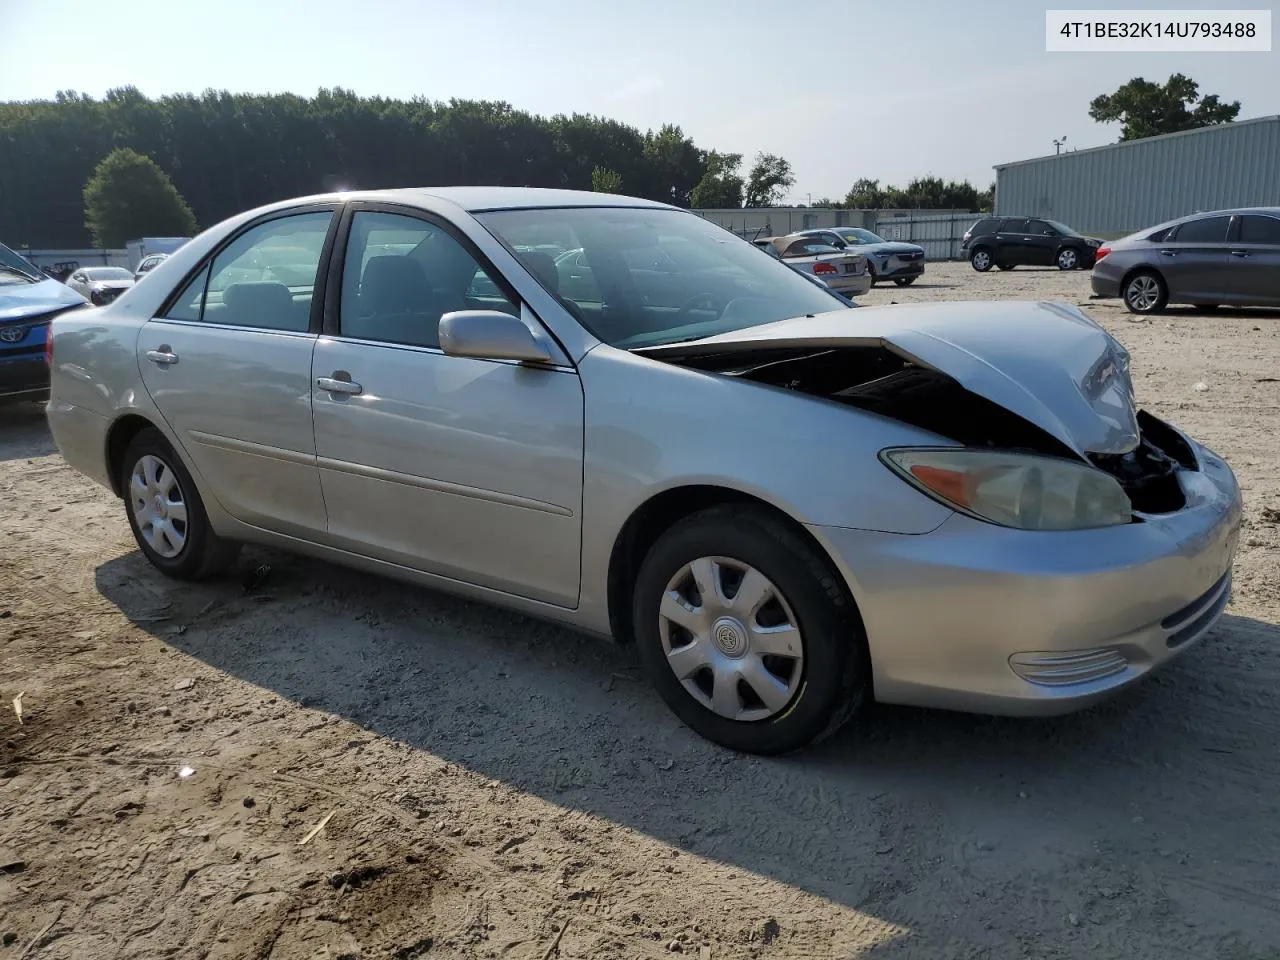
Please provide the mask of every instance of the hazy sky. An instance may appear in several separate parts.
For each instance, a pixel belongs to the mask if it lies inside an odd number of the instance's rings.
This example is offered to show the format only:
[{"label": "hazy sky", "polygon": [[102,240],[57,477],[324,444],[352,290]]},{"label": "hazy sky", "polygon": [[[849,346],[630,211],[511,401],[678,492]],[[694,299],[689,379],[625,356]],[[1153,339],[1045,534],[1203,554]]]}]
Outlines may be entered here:
[{"label": "hazy sky", "polygon": [[[1192,76],[1206,92],[1242,102],[1241,119],[1280,113],[1280,53],[1212,54],[1045,53],[1045,9],[1105,7],[1106,3],[1036,2],[1029,0],[837,0],[801,4],[771,0],[648,0],[644,4],[589,0],[469,0],[213,0],[114,5],[80,0],[0,0],[0,100],[48,98],[61,88],[100,96],[112,87],[133,84],[150,96],[215,88],[243,92],[313,92],[338,85],[368,96],[499,99],[538,114],[593,112],[646,128],[677,122],[700,146],[751,155],[762,149],[788,157],[798,178],[791,197],[842,196],[859,176],[899,184],[921,174],[970,179],[982,188],[994,178],[993,164],[1053,153],[1052,139],[1066,135],[1068,149],[1112,142],[1119,132],[1088,119],[1088,102],[1136,75],[1162,81],[1177,70]],[[1208,8],[1216,4],[1128,1],[1125,7]],[[1241,0],[1223,7],[1266,8],[1273,0]]]}]

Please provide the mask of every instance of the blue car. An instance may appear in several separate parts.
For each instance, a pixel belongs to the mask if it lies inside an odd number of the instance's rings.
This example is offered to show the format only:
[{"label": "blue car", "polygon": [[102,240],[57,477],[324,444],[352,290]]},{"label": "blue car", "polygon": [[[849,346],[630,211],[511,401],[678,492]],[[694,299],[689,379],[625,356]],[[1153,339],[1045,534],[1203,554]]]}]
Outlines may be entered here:
[{"label": "blue car", "polygon": [[45,353],[51,319],[59,314],[89,305],[86,299],[57,280],[47,276],[6,246],[0,243],[0,404],[24,400],[41,401],[48,397],[49,371]]}]

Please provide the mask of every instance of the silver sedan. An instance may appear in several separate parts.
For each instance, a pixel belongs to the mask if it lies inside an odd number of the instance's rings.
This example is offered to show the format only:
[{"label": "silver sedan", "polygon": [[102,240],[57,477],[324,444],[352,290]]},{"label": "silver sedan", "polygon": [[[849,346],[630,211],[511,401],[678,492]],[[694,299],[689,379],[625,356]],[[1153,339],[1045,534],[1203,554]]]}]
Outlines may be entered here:
[{"label": "silver sedan", "polygon": [[[835,731],[868,700],[1013,714],[1059,713],[1099,701],[1189,647],[1213,625],[1227,602],[1240,517],[1239,489],[1227,464],[1176,428],[1135,406],[1125,350],[1074,306],[1028,303],[949,303],[856,309],[745,240],[676,207],[608,195],[498,187],[325,194],[242,213],[191,241],[110,306],[60,315],[53,323],[50,425],[65,460],[120,495],[141,552],[167,576],[205,578],[227,568],[244,541],[291,550],[496,603],[636,645],[656,689],[679,717],[704,736],[735,749],[776,754]],[[582,250],[577,285],[566,291],[557,252]]]}]

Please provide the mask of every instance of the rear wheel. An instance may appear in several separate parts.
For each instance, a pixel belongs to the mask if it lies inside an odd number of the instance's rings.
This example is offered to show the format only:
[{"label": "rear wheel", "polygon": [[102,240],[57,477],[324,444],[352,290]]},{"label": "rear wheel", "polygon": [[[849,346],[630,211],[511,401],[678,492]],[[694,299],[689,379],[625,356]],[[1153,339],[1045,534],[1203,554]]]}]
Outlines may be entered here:
[{"label": "rear wheel", "polygon": [[633,595],[633,619],[639,652],[652,683],[673,712],[700,735],[729,748],[758,754],[778,754],[798,749],[839,729],[866,699],[870,671],[866,643],[859,620],[836,574],[818,552],[775,516],[757,507],[715,507],[687,518],[660,536],[641,565]]},{"label": "rear wheel", "polygon": [[1080,258],[1079,253],[1075,248],[1067,247],[1059,251],[1056,260],[1057,265],[1059,269],[1064,271],[1077,269],[1080,265]]},{"label": "rear wheel", "polygon": [[914,283],[917,278],[918,277],[913,276],[909,277],[895,278],[894,283],[900,287],[904,287],[909,286]]},{"label": "rear wheel", "polygon": [[187,580],[204,579],[224,571],[235,558],[239,546],[221,539],[212,529],[193,479],[164,436],[154,428],[146,428],[138,433],[129,444],[122,461],[120,483],[126,506],[128,521],[141,551],[152,565],[170,577]]},{"label": "rear wheel", "polygon": [[1122,287],[1121,294],[1127,309],[1134,314],[1152,314],[1162,311],[1167,303],[1168,293],[1167,288],[1161,277],[1153,271],[1141,271],[1128,278]]},{"label": "rear wheel", "polygon": [[1015,265],[1008,263],[1001,263],[997,264],[998,268],[1002,271],[1010,271],[1015,269]]},{"label": "rear wheel", "polygon": [[980,248],[973,251],[970,257],[971,266],[978,272],[985,272],[989,270],[993,264],[992,254],[985,248]]}]

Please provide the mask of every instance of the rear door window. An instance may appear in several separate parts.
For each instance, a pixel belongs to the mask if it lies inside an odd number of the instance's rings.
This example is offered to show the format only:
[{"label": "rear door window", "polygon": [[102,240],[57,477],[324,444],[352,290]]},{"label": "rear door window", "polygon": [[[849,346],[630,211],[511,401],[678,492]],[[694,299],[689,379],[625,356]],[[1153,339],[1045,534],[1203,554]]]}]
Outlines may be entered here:
[{"label": "rear door window", "polygon": [[1024,219],[1018,219],[1014,218],[1005,220],[1001,228],[1000,233],[1006,233],[1025,234],[1028,230],[1028,221]]},{"label": "rear door window", "polygon": [[1179,243],[1225,243],[1227,239],[1227,231],[1230,224],[1230,217],[1221,216],[1189,221],[1179,226],[1172,239]]}]

